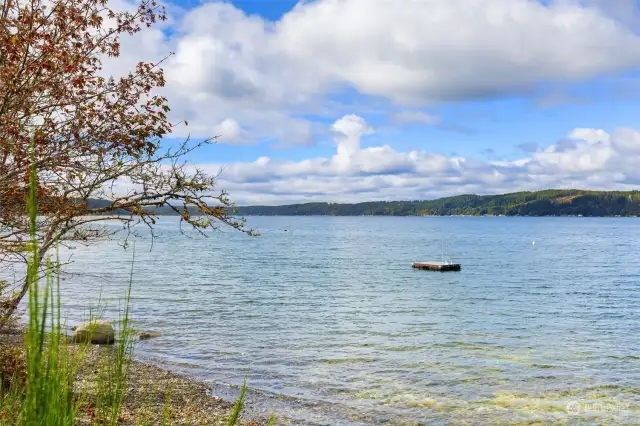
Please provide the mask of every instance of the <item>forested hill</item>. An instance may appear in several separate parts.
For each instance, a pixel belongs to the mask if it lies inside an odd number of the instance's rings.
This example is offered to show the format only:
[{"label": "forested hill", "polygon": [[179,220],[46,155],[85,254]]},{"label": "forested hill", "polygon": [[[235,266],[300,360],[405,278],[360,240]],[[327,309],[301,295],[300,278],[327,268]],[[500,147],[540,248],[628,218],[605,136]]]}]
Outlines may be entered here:
[{"label": "forested hill", "polygon": [[312,203],[276,206],[249,206],[237,208],[237,214],[242,216],[263,215],[271,216],[280,215],[316,215],[349,216],[376,215],[386,216],[433,215],[491,215],[526,216],[640,216],[640,191],[620,192],[616,191],[554,190],[546,190],[534,192],[522,192],[499,195],[480,196],[474,195],[463,195],[432,200],[419,201],[369,202],[353,204],[321,203]]}]

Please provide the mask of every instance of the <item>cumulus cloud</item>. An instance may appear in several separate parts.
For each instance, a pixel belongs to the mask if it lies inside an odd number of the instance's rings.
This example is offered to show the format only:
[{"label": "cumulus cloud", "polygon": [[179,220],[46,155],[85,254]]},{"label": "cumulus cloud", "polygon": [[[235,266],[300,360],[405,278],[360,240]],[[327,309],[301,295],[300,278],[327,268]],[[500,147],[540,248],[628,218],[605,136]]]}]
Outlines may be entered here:
[{"label": "cumulus cloud", "polygon": [[364,118],[352,114],[343,117],[335,122],[332,126],[332,130],[338,134],[337,141],[337,157],[347,159],[358,152],[360,149],[360,140],[363,135],[373,133],[373,130],[369,127]]},{"label": "cumulus cloud", "polygon": [[[436,107],[442,103],[536,92],[539,84],[551,82],[561,89],[563,84],[634,69],[640,66],[640,40],[637,29],[637,7],[627,0],[405,0],[304,0],[275,23],[243,12],[228,2],[203,3],[189,10],[172,9],[169,24],[123,39],[121,59],[105,62],[105,72],[118,75],[134,67],[137,60],[155,60],[175,52],[163,65],[168,83],[162,93],[169,97],[174,121],[186,119],[190,126],[178,129],[176,136],[206,137],[220,135],[221,143],[248,144],[266,140],[280,147],[312,145],[320,133],[334,136],[337,151],[332,156],[282,162],[265,155],[252,162],[227,164],[219,182],[240,203],[280,203],[312,200],[351,201],[428,198],[461,193],[492,193],[553,187],[628,188],[640,181],[640,136],[636,129],[574,129],[556,143],[522,146],[522,159],[496,160],[443,155],[419,150],[401,151],[388,144],[367,146],[361,142],[376,130],[362,117],[364,109],[354,109],[355,114],[344,115],[343,94],[355,92],[368,106],[374,105],[396,125],[426,125],[468,133],[472,131],[463,125],[441,122]],[[341,117],[328,127],[308,117],[315,115]],[[224,164],[202,164],[215,174]],[[551,103],[566,100],[554,95]],[[128,6],[127,0],[112,0]]]},{"label": "cumulus cloud", "polygon": [[554,0],[559,3],[572,4],[582,4],[591,7],[595,7],[601,12],[624,23],[628,24],[637,25],[640,21],[640,11],[638,8],[637,0]]},{"label": "cumulus cloud", "polygon": [[611,137],[611,142],[613,146],[617,151],[630,154],[631,155],[640,154],[640,132],[630,128],[618,128]]},{"label": "cumulus cloud", "polygon": [[246,131],[240,127],[239,123],[233,119],[229,118],[226,118],[219,123],[219,124],[215,126],[214,131],[218,141],[225,143],[240,143],[249,141]]},{"label": "cumulus cloud", "polygon": [[[276,24],[275,45],[287,57],[294,58],[306,72],[323,80],[350,84],[363,93],[385,97],[400,103],[420,103],[425,101],[466,99],[527,90],[540,80],[581,78],[637,65],[640,53],[638,39],[633,32],[595,7],[583,7],[577,3],[546,5],[528,0],[432,0],[410,2],[378,0],[324,0],[299,5]],[[618,55],[614,52],[621,46],[624,52]]]},{"label": "cumulus cloud", "polygon": [[[640,152],[640,131],[626,128],[615,129],[610,133],[600,129],[573,129],[567,137],[516,160],[477,159],[443,155],[416,150],[403,152],[386,145],[362,148],[359,142],[373,132],[367,122],[357,115],[347,115],[330,125],[336,136],[336,152],[333,156],[296,161],[277,161],[264,156],[250,163],[227,164],[218,184],[231,191],[235,200],[242,204],[266,203],[277,204],[292,202],[319,201],[352,202],[378,200],[423,199],[467,193],[485,194],[551,188],[617,189],[624,190],[633,189],[640,181],[640,156],[631,154]],[[221,164],[199,165],[213,172],[219,169]]]},{"label": "cumulus cloud", "polygon": [[[640,65],[640,39],[630,23],[620,16],[630,16],[629,2],[618,0],[561,1],[541,2],[529,0],[431,0],[413,1],[363,0],[317,0],[300,3],[276,22],[245,13],[227,2],[203,3],[189,10],[172,9],[170,24],[123,39],[121,59],[107,63],[108,72],[129,70],[140,59],[158,59],[172,52],[176,53],[163,64],[167,79],[165,94],[170,98],[173,119],[189,121],[190,127],[179,129],[178,135],[213,136],[218,125],[226,119],[242,123],[251,141],[270,140],[284,146],[312,144],[318,128],[303,115],[334,108],[331,96],[348,88],[392,105],[432,105],[444,101],[473,99],[533,91],[538,83],[550,81],[567,82],[634,68]],[[430,125],[438,119],[423,113],[405,112],[396,117],[399,121]],[[247,138],[229,139],[224,143],[246,143]],[[126,7],[128,0],[112,0]]]}]

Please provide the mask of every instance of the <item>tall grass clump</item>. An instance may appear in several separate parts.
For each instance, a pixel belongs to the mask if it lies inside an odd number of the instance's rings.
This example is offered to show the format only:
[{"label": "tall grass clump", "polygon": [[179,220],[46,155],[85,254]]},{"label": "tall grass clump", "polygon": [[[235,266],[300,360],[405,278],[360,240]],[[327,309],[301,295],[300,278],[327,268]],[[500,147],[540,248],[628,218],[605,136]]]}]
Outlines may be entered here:
[{"label": "tall grass clump", "polygon": [[[59,262],[53,263],[49,258],[41,265],[43,260],[40,255],[37,240],[37,200],[36,196],[37,178],[36,168],[32,166],[30,172],[30,184],[28,202],[28,210],[30,226],[30,242],[27,246],[28,319],[24,341],[24,351],[26,355],[26,380],[24,384],[17,380],[13,380],[7,394],[2,396],[2,415],[0,422],[5,425],[30,426],[42,425],[51,426],[75,425],[78,404],[78,400],[73,390],[73,383],[80,359],[69,350],[68,343],[60,316],[59,271]],[[40,272],[44,272],[45,286],[40,285]]]},{"label": "tall grass clump", "polygon": [[[76,387],[76,379],[89,352],[90,338],[79,344],[72,345],[65,332],[66,326],[61,319],[60,290],[60,260],[44,259],[39,250],[37,220],[38,209],[37,194],[37,171],[32,164],[29,182],[28,211],[30,227],[30,242],[26,247],[27,255],[28,315],[23,347],[0,344],[0,397],[0,426],[76,426],[81,409],[90,407],[90,423],[94,426],[115,426],[119,424],[127,388],[134,348],[135,333],[131,326],[130,306],[133,277],[133,262],[124,306],[119,320],[120,331],[113,347],[106,348],[106,355],[98,357],[98,372],[94,383],[90,383],[92,392]],[[246,380],[227,423],[228,426],[236,425],[243,409],[246,387]],[[167,389],[162,425],[171,425],[171,390]],[[276,423],[273,415],[269,421],[270,425]],[[11,377],[4,377],[6,371],[11,371]],[[91,317],[90,325],[96,321]]]},{"label": "tall grass clump", "polygon": [[100,426],[114,426],[118,424],[120,413],[126,392],[130,366],[133,359],[135,333],[131,326],[130,310],[131,290],[133,278],[133,265],[135,261],[135,252],[132,264],[129,284],[125,302],[124,312],[118,322],[121,326],[119,337],[110,353],[101,359],[100,370],[97,380],[97,392],[95,398],[96,423]]},{"label": "tall grass clump", "polygon": [[32,166],[30,173],[28,205],[30,228],[30,242],[27,246],[28,315],[24,340],[24,352],[26,356],[26,379],[23,384],[14,377],[8,390],[0,396],[0,426],[76,426],[79,408],[86,402],[96,404],[95,416],[91,423],[102,426],[116,426],[127,386],[127,374],[133,347],[133,333],[130,328],[129,307],[131,282],[129,287],[119,340],[111,354],[105,357],[98,379],[95,401],[86,401],[86,396],[75,388],[75,380],[89,349],[89,341],[72,346],[65,331],[66,327],[61,318],[60,293],[60,262],[44,259],[40,254],[37,237],[37,222],[38,204],[36,195],[37,181],[37,170]]}]

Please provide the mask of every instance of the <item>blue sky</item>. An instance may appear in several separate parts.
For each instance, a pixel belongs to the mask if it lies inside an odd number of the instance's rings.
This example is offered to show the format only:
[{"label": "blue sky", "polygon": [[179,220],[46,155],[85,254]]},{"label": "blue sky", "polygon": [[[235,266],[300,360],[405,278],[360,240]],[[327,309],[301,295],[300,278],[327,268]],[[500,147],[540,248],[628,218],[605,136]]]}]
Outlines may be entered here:
[{"label": "blue sky", "polygon": [[301,3],[289,0],[249,0],[198,2],[189,0],[170,4],[170,24],[138,36],[123,48],[154,57],[176,52],[166,64],[167,92],[175,119],[188,119],[190,127],[176,131],[175,137],[220,135],[218,146],[204,148],[189,160],[212,172],[223,169],[219,182],[240,204],[318,201],[352,201],[429,198],[466,193],[492,193],[549,188],[639,189],[640,118],[640,3],[633,0],[318,0]]},{"label": "blue sky", "polygon": [[230,2],[236,7],[244,11],[248,14],[256,14],[261,16],[268,20],[275,21],[279,20],[283,15],[295,7],[298,1],[294,0],[238,0]]}]

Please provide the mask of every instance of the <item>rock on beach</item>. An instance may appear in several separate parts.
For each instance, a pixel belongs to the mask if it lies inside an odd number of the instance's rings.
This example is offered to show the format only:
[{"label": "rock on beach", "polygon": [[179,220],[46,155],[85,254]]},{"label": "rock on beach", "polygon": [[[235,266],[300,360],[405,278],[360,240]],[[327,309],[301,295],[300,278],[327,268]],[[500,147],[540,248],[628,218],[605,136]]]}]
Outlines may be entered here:
[{"label": "rock on beach", "polygon": [[95,321],[88,322],[81,325],[74,330],[73,337],[73,341],[77,343],[84,343],[89,342],[93,344],[110,344],[114,342],[115,336],[114,329],[108,321],[102,320],[93,320]]}]

